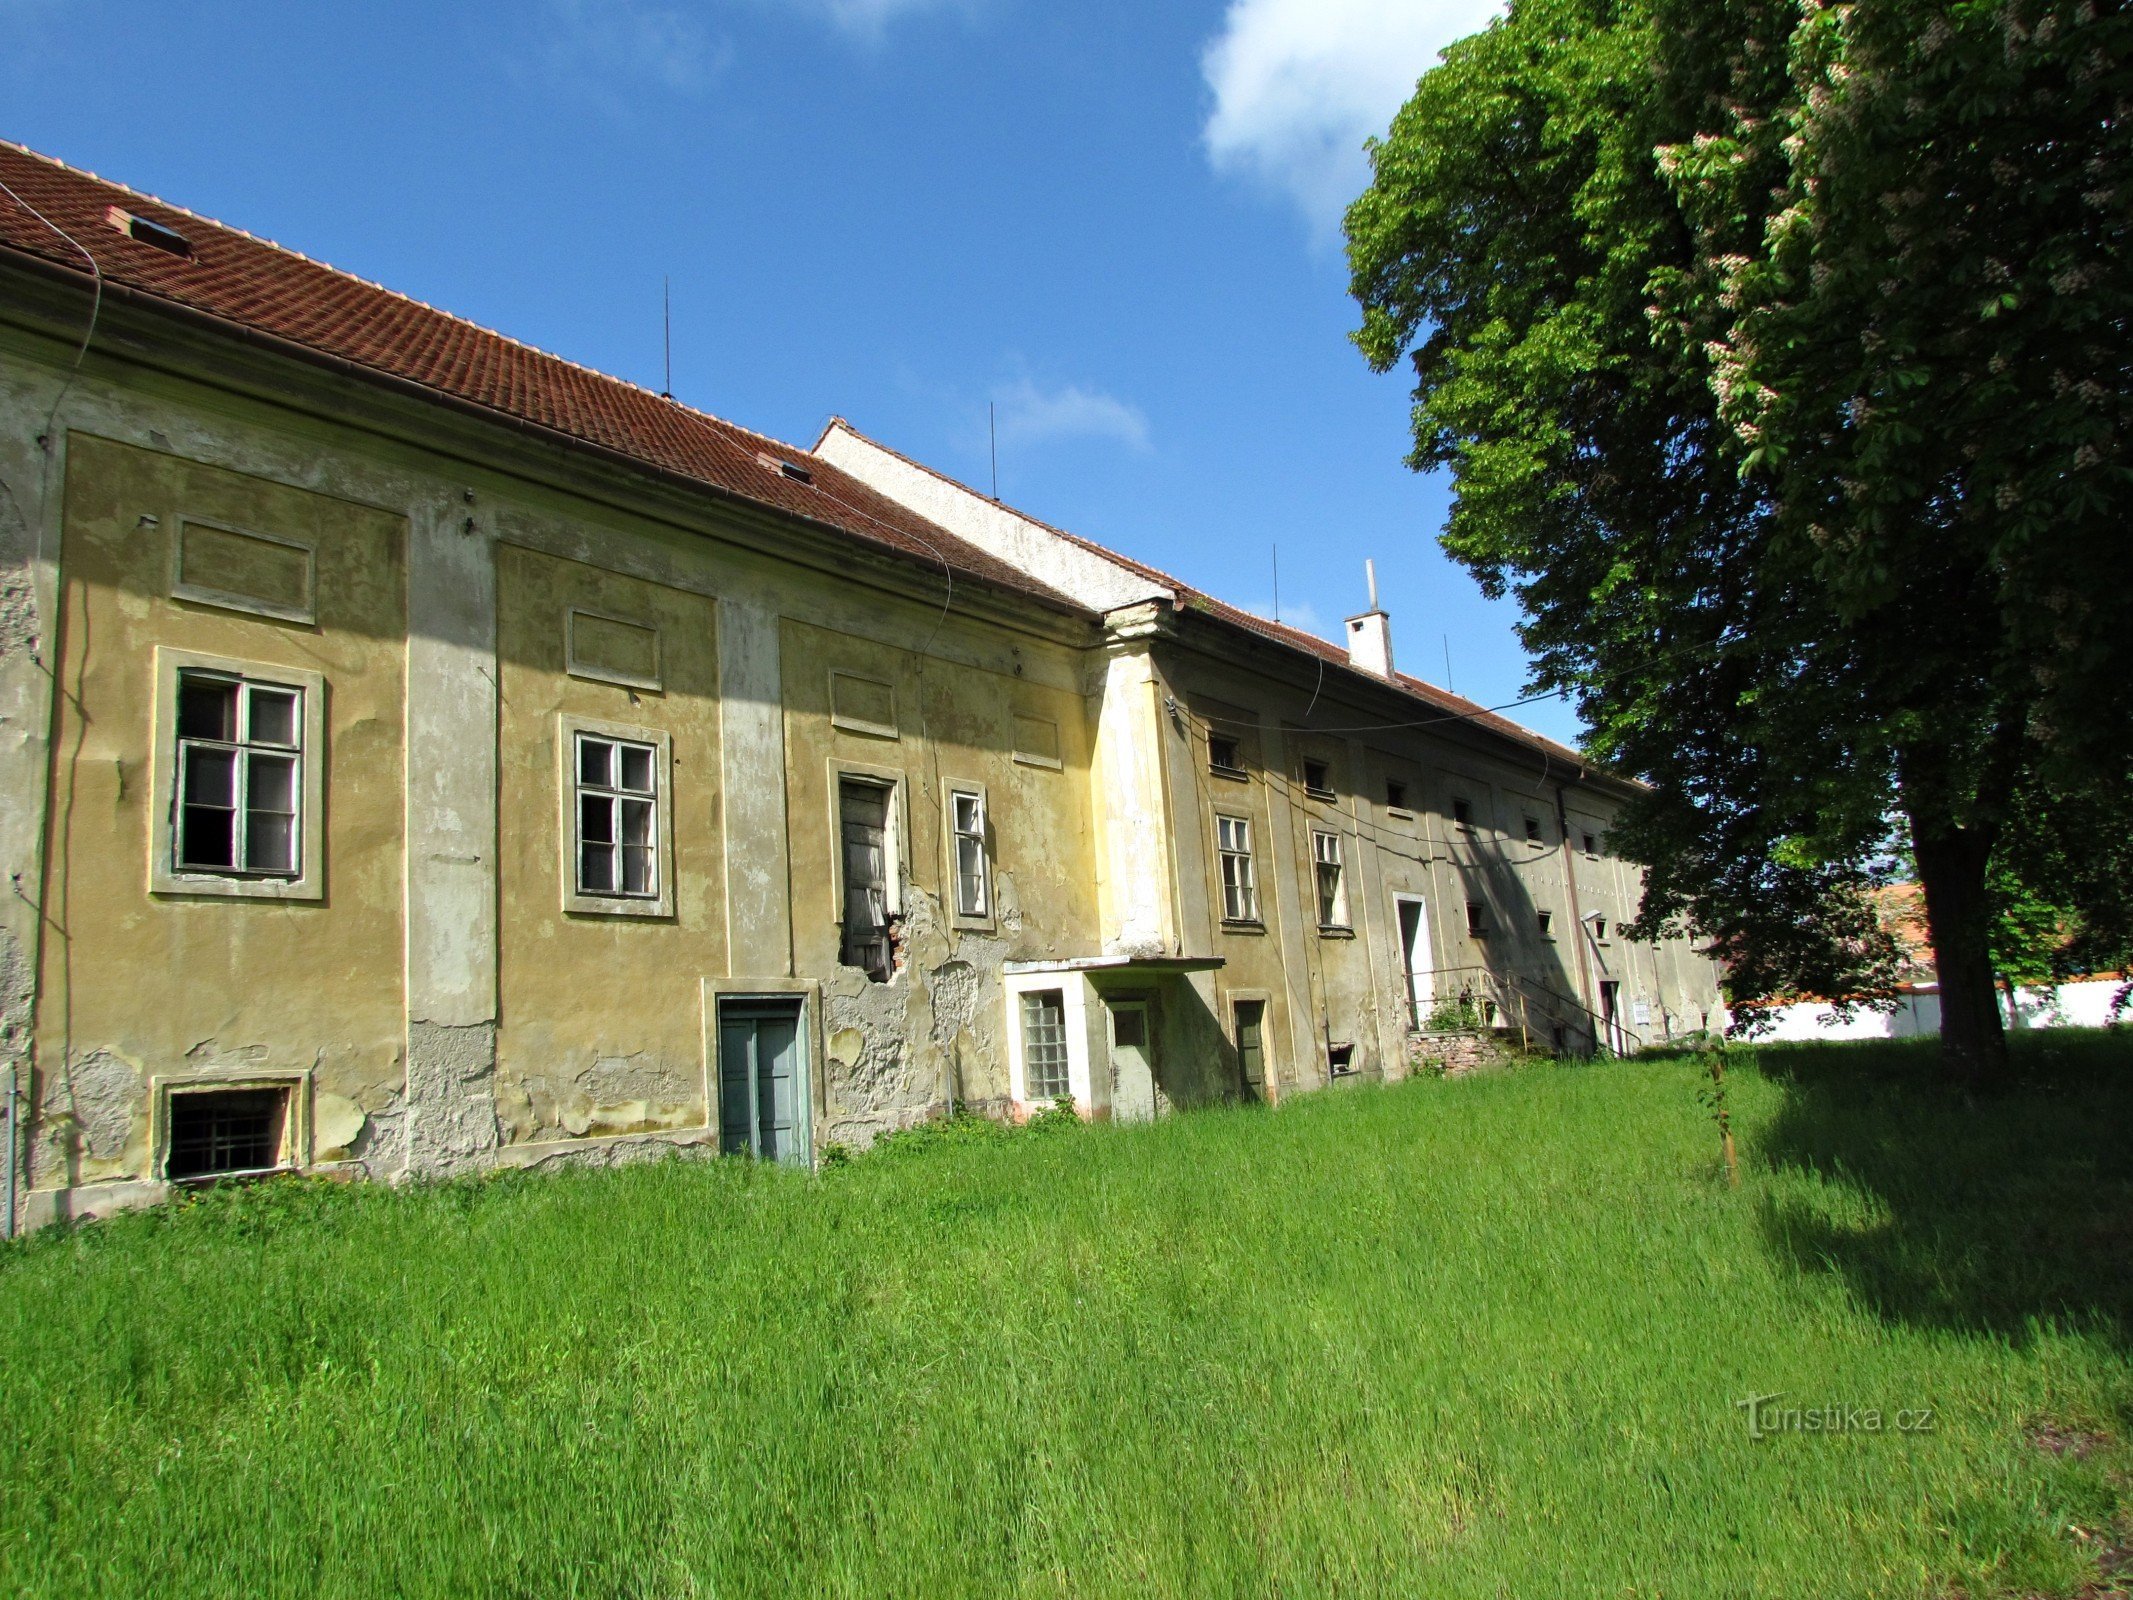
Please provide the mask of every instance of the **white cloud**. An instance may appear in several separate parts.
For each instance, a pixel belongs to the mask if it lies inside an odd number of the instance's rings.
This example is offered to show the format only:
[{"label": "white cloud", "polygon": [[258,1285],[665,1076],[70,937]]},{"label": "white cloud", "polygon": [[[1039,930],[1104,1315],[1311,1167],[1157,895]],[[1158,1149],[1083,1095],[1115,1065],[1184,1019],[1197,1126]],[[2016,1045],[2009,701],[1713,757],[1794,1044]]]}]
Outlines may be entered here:
[{"label": "white cloud", "polygon": [[972,12],[986,0],[763,0],[777,10],[825,18],[847,35],[878,42],[889,25],[906,16],[947,11]]},{"label": "white cloud", "polygon": [[995,421],[1001,443],[1031,443],[1080,438],[1109,439],[1144,453],[1152,447],[1147,416],[1137,407],[1101,391],[1073,384],[1045,391],[1025,377],[994,391]]},{"label": "white cloud", "polygon": [[1368,135],[1381,134],[1445,45],[1482,27],[1501,8],[1497,0],[1232,0],[1221,33],[1205,48],[1200,65],[1215,100],[1202,136],[1216,170],[1254,178],[1297,203],[1316,229],[1330,230],[1369,179],[1361,145]]},{"label": "white cloud", "polygon": [[679,94],[694,94],[707,86],[730,60],[730,45],[713,37],[686,11],[644,0],[547,0],[544,42],[547,65],[551,73],[597,92],[621,84],[652,87]]}]

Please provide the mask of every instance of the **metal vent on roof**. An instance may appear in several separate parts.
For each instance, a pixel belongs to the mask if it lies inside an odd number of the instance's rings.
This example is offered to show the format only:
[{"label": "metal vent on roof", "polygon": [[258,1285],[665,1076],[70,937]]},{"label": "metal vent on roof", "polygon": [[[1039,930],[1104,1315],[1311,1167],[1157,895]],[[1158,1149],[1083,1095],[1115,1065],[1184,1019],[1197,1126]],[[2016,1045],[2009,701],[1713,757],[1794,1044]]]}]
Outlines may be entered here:
[{"label": "metal vent on roof", "polygon": [[760,451],[757,456],[758,463],[767,469],[777,472],[788,479],[806,484],[812,484],[813,478],[810,470],[796,463]]},{"label": "metal vent on roof", "polygon": [[182,259],[191,259],[193,252],[190,242],[175,230],[115,206],[106,209],[106,223],[134,240]]}]

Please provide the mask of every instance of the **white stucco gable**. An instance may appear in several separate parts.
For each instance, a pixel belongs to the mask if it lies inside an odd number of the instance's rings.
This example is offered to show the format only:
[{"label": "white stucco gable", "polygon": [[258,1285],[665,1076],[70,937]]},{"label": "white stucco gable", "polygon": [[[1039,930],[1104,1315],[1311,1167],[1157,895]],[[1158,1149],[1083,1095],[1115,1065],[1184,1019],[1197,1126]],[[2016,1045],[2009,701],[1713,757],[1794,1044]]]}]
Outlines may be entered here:
[{"label": "white stucco gable", "polygon": [[813,453],[895,501],[1083,605],[1104,612],[1154,599],[1172,599],[1175,589],[1159,579],[1084,542],[1024,516],[885,447],[835,417],[826,428]]}]

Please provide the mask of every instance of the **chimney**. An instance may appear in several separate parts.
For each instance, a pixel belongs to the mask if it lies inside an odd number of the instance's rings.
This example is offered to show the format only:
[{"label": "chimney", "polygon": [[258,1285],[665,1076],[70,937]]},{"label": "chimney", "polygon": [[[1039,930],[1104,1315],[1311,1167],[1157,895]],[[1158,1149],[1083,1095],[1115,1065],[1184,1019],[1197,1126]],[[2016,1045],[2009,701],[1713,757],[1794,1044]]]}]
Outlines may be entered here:
[{"label": "chimney", "polygon": [[1347,646],[1350,664],[1356,668],[1388,680],[1392,679],[1394,673],[1388,615],[1379,606],[1374,560],[1366,561],[1369,596],[1369,610],[1347,620]]}]

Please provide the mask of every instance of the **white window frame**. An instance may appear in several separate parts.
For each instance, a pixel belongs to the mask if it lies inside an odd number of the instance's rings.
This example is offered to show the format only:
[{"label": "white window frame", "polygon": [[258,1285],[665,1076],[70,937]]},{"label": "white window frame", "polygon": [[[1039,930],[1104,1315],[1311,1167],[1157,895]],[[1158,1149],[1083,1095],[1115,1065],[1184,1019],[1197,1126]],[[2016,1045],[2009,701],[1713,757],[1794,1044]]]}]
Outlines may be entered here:
[{"label": "white window frame", "polygon": [[[1218,812],[1215,816],[1215,840],[1219,885],[1222,898],[1222,921],[1229,924],[1258,925],[1262,924],[1250,817]],[[1229,868],[1233,860],[1242,863],[1234,883]],[[1234,845],[1227,831],[1230,827],[1237,830]]]},{"label": "white window frame", "polygon": [[[674,914],[675,865],[672,835],[671,737],[662,730],[561,713],[557,722],[557,740],[560,866],[563,910],[572,915],[650,919],[671,918]],[[653,893],[588,892],[580,886],[580,774],[578,754],[581,737],[652,748],[654,773],[652,846],[656,889]]]},{"label": "white window frame", "polygon": [[[154,658],[155,685],[149,844],[150,892],[155,894],[313,901],[324,898],[326,678],[318,672],[158,646]],[[180,678],[192,673],[299,694],[294,869],[292,873],[254,873],[240,869],[181,867],[177,860],[182,782],[178,727]]]},{"label": "white window frame", "polygon": [[[1318,924],[1322,929],[1350,931],[1352,927],[1348,903],[1346,866],[1340,833],[1315,828],[1310,830],[1312,846],[1314,905],[1318,913]],[[1323,883],[1324,871],[1329,866],[1333,869],[1334,889],[1331,908],[1327,906]]]},{"label": "white window frame", "polygon": [[1018,1118],[1051,1108],[1052,1100],[1031,1098],[1025,1047],[1024,994],[1057,990],[1061,995],[1068,1062],[1069,1093],[1078,1112],[1085,1116],[1093,1110],[1091,1061],[1108,1043],[1091,1040],[1092,1013],[1089,1001],[1089,985],[1078,972],[1009,973],[1004,984],[1010,1096]]},{"label": "white window frame", "polygon": [[[991,930],[996,924],[991,822],[988,791],[984,785],[972,782],[954,781],[945,786],[942,831],[945,848],[944,881],[947,908],[953,926]],[[966,909],[964,893],[966,882],[960,846],[965,839],[975,839],[977,856],[975,909]],[[961,805],[965,801],[975,806],[976,832],[970,833],[962,827]]]}]

